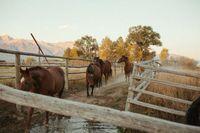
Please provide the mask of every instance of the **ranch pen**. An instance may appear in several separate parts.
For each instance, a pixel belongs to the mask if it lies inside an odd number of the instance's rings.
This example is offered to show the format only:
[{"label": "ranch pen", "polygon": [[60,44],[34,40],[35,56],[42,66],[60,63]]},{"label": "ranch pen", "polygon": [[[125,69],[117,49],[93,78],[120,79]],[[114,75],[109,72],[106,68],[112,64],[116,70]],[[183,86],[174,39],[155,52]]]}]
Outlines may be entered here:
[{"label": "ranch pen", "polygon": [[[77,102],[72,101],[63,99],[56,98],[28,92],[21,91],[4,85],[0,84],[0,99],[9,102],[20,105],[32,107],[41,109],[55,113],[67,116],[75,116],[83,118],[89,120],[103,122],[111,124],[116,126],[133,129],[136,129],[149,132],[170,132],[174,133],[178,132],[183,133],[192,133],[190,132],[198,133],[200,132],[200,128],[198,127],[186,125],[161,119],[130,112],[128,110],[128,104],[125,111],[121,111],[105,107]],[[44,57],[44,55],[39,55],[30,53],[20,52],[13,51],[0,49],[0,53],[6,53],[15,54],[15,58],[16,60],[15,64],[16,74],[16,88],[18,88],[17,84],[19,83],[20,57],[21,53],[23,55],[39,56]],[[68,58],[56,56],[45,55],[46,57],[53,58],[65,59],[65,69],[65,73],[68,73]],[[66,75],[66,81],[68,78]],[[66,87],[68,88],[68,82]],[[80,58],[76,60],[81,60]],[[151,78],[153,77],[148,77]]]}]

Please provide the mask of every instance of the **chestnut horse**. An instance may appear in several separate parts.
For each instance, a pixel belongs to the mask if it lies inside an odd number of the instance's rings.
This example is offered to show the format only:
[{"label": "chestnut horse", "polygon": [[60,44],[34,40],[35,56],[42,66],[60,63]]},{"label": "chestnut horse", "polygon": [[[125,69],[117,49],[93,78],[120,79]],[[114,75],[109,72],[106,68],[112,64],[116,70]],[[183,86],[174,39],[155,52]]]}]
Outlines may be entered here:
[{"label": "chestnut horse", "polygon": [[129,83],[130,74],[132,73],[133,68],[133,64],[129,62],[128,57],[127,57],[123,55],[118,61],[118,63],[125,62],[124,70],[125,74],[126,82],[128,80]]},{"label": "chestnut horse", "polygon": [[186,114],[186,123],[190,125],[200,126],[200,97],[196,99],[191,105],[188,110]]},{"label": "chestnut horse", "polygon": [[93,91],[95,86],[98,87],[100,87],[101,83],[101,70],[99,66],[95,63],[91,63],[87,68],[86,73],[86,84],[87,92],[87,96],[89,96],[89,90],[90,86],[92,90],[91,92],[91,96],[93,96]]},{"label": "chestnut horse", "polygon": [[112,67],[111,69],[112,65],[111,67],[111,62],[107,60],[105,61],[104,61],[98,57],[94,57],[94,62],[96,62],[100,64],[101,72],[101,81],[102,79],[103,74],[105,78],[105,84],[107,84],[107,81],[110,76],[112,76]]},{"label": "chestnut horse", "polygon": [[[58,94],[58,96],[60,99],[64,89],[65,84],[64,75],[64,74],[63,70],[59,67],[50,67],[46,69],[42,67],[36,66],[38,67],[34,67],[24,70],[20,69],[21,76],[20,83],[19,85],[21,90],[45,95],[49,96],[53,96],[56,94]],[[34,109],[31,107],[30,107],[28,112],[27,123],[26,122],[25,132],[29,132],[30,131],[31,119]],[[47,125],[48,121],[48,111],[46,111],[46,117],[45,122]]]}]

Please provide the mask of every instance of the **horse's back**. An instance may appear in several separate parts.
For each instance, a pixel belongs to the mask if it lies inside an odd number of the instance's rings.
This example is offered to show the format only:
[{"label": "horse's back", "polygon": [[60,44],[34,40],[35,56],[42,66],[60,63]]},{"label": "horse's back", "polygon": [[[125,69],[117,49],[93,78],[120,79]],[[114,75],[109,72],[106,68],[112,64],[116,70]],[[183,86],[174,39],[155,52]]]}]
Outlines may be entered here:
[{"label": "horse's back", "polygon": [[53,67],[49,67],[48,70],[51,74],[52,75],[55,82],[54,94],[55,93],[56,93],[62,90],[64,86],[65,82],[64,72],[61,68],[56,66],[51,66]]},{"label": "horse's back", "polygon": [[191,105],[188,110],[186,114],[186,122],[187,124],[200,126],[200,97],[196,99]]}]

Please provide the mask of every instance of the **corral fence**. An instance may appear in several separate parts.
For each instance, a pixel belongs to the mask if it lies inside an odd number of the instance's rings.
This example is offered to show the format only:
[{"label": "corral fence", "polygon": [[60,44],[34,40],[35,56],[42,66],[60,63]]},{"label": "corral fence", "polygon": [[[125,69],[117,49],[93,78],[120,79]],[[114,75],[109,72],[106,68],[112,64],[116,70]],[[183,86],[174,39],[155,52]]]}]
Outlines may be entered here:
[{"label": "corral fence", "polygon": [[[188,105],[192,105],[192,101],[186,100],[165,95],[154,92],[147,90],[147,89],[150,84],[151,83],[155,83],[173,87],[175,87],[178,89],[185,89],[195,91],[200,91],[200,87],[173,82],[164,80],[161,80],[156,78],[156,74],[160,72],[177,75],[182,76],[191,77],[195,78],[200,79],[200,75],[196,74],[187,73],[179,71],[172,70],[161,67],[161,64],[157,61],[159,60],[152,60],[148,61],[145,61],[137,63],[134,63],[133,73],[131,79],[128,91],[128,96],[127,98],[125,110],[127,111],[131,111],[131,106],[134,105],[140,106],[144,107],[163,112],[180,116],[185,116],[186,112],[161,106],[148,103],[139,100],[139,99],[142,95],[143,94],[163,99],[172,101],[173,102],[180,103]],[[144,71],[143,73],[139,73],[138,69],[143,67]],[[140,80],[139,85],[137,81],[137,80]],[[177,129],[177,132],[179,132],[179,129]]]},{"label": "corral fence", "polygon": [[[40,109],[67,116],[74,116],[83,118],[89,120],[103,122],[111,124],[117,126],[126,128],[135,129],[141,130],[149,132],[165,132],[165,133],[169,132],[174,133],[179,132],[192,133],[190,132],[198,133],[200,132],[200,128],[193,126],[186,125],[161,119],[148,116],[136,113],[128,112],[128,107],[130,102],[127,102],[126,111],[121,111],[105,107],[77,102],[71,101],[69,100],[56,98],[28,92],[23,91],[19,90],[0,84],[0,99],[9,102],[20,105],[32,107]],[[13,52],[12,50],[12,54],[15,54],[16,60],[15,68],[17,73],[16,74],[16,79],[19,78],[20,60],[20,52]],[[153,78],[155,74],[152,69],[144,71],[142,75],[146,77],[145,75],[151,75],[147,78]],[[59,58],[65,59],[65,64],[68,66],[68,59],[63,57],[58,57]],[[23,53],[23,55],[40,56],[36,54]],[[11,51],[3,50],[0,49],[0,52],[7,53],[11,53]],[[130,92],[132,92],[129,87],[129,93],[128,98],[131,98]],[[139,86],[147,86],[148,82],[143,84]],[[68,73],[68,68],[67,66],[64,72]],[[52,58],[58,58],[53,56],[46,56]],[[137,67],[134,67],[134,71],[136,72]],[[16,84],[20,81],[16,80]],[[134,84],[131,82],[131,86]],[[136,76],[138,75],[133,74]]]},{"label": "corral fence", "polygon": [[[68,81],[72,81],[81,80],[85,79],[85,76],[76,76],[79,78],[69,78],[69,75],[75,75],[84,74],[86,69],[86,68],[91,61],[92,63],[92,60],[81,58],[68,58],[59,56],[47,55],[43,55],[32,53],[15,51],[3,49],[0,49],[0,53],[10,54],[15,56],[15,63],[11,63],[7,64],[5,62],[1,63],[0,62],[0,67],[15,67],[15,76],[10,76],[0,75],[0,79],[15,79],[15,88],[19,88],[18,87],[20,80],[20,68],[23,67],[44,66],[43,67],[55,66],[59,66],[64,68],[65,74],[65,89],[67,90],[69,86],[68,85]],[[37,63],[29,65],[24,64],[23,65],[21,56],[30,56],[39,57],[43,57],[55,59],[58,61],[49,61],[48,63],[44,62],[42,64],[39,60],[38,65]],[[122,66],[121,65],[116,63],[117,62],[112,62],[112,65],[115,76],[117,72],[117,68],[120,68],[121,70]],[[74,62],[79,61],[79,62],[81,61],[85,63],[80,64],[74,63],[77,65],[69,65],[69,62]],[[69,69],[74,69],[74,68],[79,70],[80,71],[70,72],[69,73]],[[82,65],[83,64],[85,65]]]}]

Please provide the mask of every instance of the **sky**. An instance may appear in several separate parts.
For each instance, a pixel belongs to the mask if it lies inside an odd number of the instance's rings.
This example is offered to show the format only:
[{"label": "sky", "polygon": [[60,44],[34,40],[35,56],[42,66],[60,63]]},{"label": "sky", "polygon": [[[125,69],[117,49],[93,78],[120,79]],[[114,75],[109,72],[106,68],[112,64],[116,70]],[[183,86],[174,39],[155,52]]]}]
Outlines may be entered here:
[{"label": "sky", "polygon": [[97,39],[99,44],[106,35],[114,41],[121,35],[125,40],[128,34],[128,29],[133,26],[142,25],[147,25],[152,27],[154,31],[159,33],[161,36],[161,40],[164,46],[153,48],[158,54],[163,47],[169,49],[169,53],[181,55],[200,60],[200,0],[0,0],[0,35],[6,34],[16,38],[32,39],[29,33],[33,33],[37,39],[49,42],[74,41],[81,38],[82,36],[89,35]]}]

